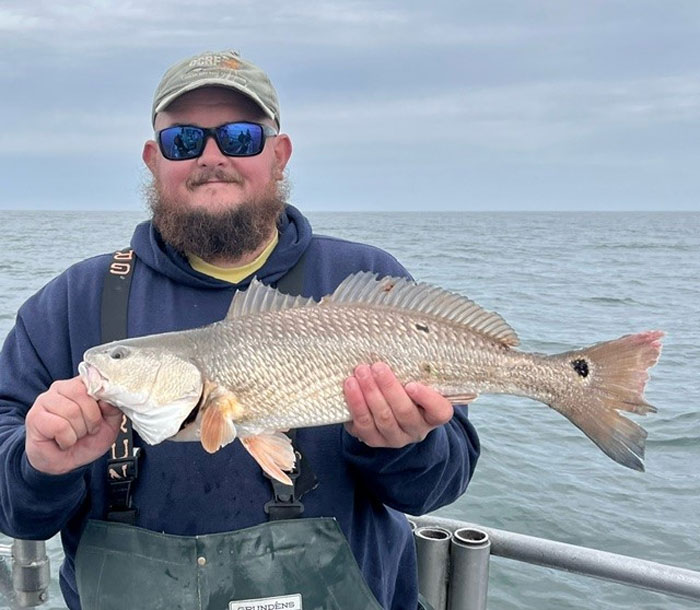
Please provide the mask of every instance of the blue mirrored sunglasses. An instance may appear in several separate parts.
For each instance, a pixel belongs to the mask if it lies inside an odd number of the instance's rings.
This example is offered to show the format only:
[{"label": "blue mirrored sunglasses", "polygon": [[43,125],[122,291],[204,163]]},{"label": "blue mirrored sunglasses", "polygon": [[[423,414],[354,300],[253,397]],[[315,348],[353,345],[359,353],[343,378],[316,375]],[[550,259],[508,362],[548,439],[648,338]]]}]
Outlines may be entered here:
[{"label": "blue mirrored sunglasses", "polygon": [[252,122],[233,122],[224,124],[214,128],[206,128],[190,125],[178,125],[166,128],[157,132],[157,139],[161,152],[166,159],[175,161],[192,159],[201,156],[209,136],[213,137],[222,153],[227,156],[240,157],[254,156],[262,152],[267,137],[273,137],[278,134],[274,129],[268,126]]}]

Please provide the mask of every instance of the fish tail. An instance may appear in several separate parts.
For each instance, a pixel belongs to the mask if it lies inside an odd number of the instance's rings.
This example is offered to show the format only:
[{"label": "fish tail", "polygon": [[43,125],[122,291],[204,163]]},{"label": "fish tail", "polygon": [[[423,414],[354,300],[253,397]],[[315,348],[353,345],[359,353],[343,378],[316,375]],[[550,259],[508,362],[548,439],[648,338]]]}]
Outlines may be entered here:
[{"label": "fish tail", "polygon": [[567,375],[574,379],[579,391],[563,392],[560,398],[548,401],[549,405],[567,417],[589,437],[601,450],[618,463],[638,471],[644,471],[644,447],[647,433],[642,427],[619,413],[623,411],[644,415],[657,410],[644,399],[644,390],[649,377],[648,371],[658,360],[661,350],[661,339],[665,334],[660,331],[646,331],[637,334],[624,336],[615,340],[599,343],[584,349],[559,354],[553,357],[567,366]]}]

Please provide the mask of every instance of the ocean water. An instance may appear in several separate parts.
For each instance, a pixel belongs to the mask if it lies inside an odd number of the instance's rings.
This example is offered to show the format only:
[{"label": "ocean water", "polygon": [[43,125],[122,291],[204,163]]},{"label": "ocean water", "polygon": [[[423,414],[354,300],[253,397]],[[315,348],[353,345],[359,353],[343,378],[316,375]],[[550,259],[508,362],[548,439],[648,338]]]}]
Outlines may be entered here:
[{"label": "ocean water", "polygon": [[[521,398],[482,396],[469,410],[483,443],[482,457],[467,494],[436,514],[494,527],[700,570],[700,263],[700,213],[317,213],[309,215],[316,231],[374,244],[391,252],[418,278],[466,295],[487,308],[498,311],[520,335],[522,350],[552,353],[647,329],[666,330],[662,357],[652,372],[646,396],[659,412],[639,420],[648,431],[646,473],[633,472],[612,462],[567,420],[541,404]],[[68,265],[82,258],[128,245],[133,225],[143,217],[142,213],[1,212],[0,339],[7,335],[21,302]],[[676,610],[696,607],[698,603],[499,558],[492,558],[488,605],[491,610],[531,609],[548,610],[619,608]],[[60,542],[55,537],[48,544],[54,581],[61,558]],[[64,607],[55,581],[47,608]]]}]

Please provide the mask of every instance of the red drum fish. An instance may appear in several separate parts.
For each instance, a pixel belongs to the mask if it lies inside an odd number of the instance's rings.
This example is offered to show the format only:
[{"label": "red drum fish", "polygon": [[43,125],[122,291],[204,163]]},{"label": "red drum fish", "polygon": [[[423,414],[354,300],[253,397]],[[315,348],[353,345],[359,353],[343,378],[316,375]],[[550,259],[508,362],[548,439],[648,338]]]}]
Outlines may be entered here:
[{"label": "red drum fish", "polygon": [[487,393],[519,395],[543,402],[568,418],[612,459],[632,469],[643,470],[645,430],[619,412],[623,411],[641,415],[656,411],[643,397],[649,369],[658,361],[663,331],[648,331],[549,356],[516,350],[518,336],[499,314],[487,311],[467,298],[424,283],[361,272],[351,275],[330,295],[317,302],[309,298],[288,296],[255,280],[245,292],[236,292],[226,319],[200,328],[116,341],[86,350],[79,370],[90,395],[119,407],[132,420],[135,430],[150,445],[166,440],[199,440],[206,451],[214,452],[238,438],[266,472],[286,484],[296,456],[283,430],[345,422],[351,418],[343,396],[343,382],[359,363],[387,362],[402,383],[419,382],[433,386],[456,405]]}]

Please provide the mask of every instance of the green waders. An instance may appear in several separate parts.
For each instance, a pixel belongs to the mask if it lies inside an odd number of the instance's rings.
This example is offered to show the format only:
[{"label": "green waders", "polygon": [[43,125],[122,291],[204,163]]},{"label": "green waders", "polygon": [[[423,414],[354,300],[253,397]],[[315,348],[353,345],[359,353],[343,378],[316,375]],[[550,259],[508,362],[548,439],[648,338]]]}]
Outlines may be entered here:
[{"label": "green waders", "polygon": [[273,521],[242,530],[198,536],[178,536],[163,534],[120,523],[89,521],[81,540],[75,560],[77,584],[83,610],[106,610],[132,608],[152,610],[382,610],[364,580],[347,542],[335,520],[330,518]]}]

